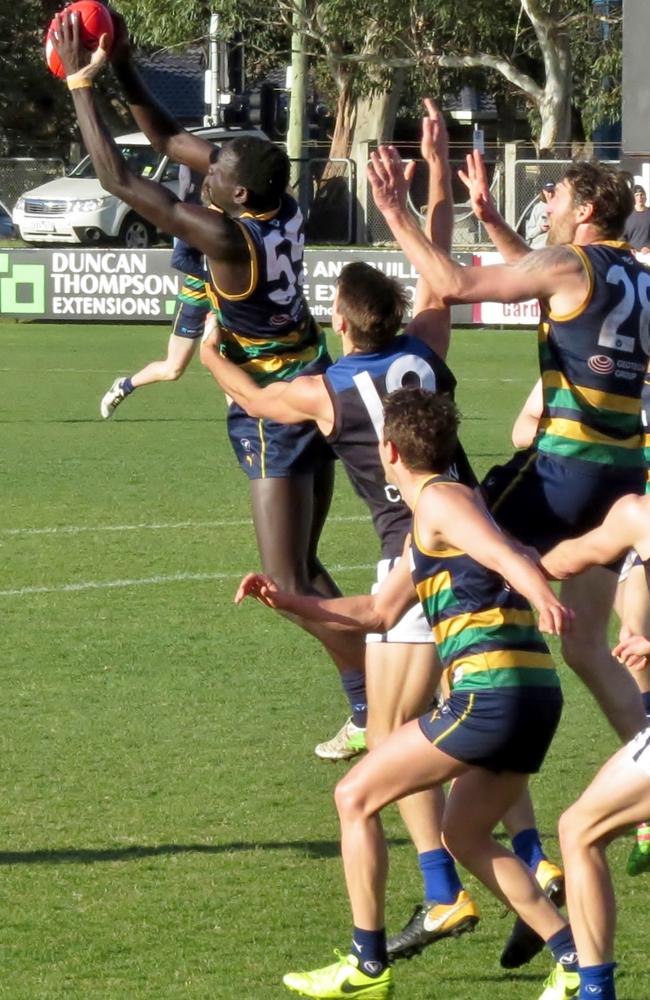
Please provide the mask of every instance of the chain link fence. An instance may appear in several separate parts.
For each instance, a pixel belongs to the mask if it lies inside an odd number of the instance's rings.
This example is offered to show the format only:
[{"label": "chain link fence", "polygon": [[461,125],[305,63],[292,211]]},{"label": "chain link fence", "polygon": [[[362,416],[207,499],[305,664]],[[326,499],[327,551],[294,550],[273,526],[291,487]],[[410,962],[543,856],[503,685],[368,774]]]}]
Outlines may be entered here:
[{"label": "chain link fence", "polygon": [[[350,159],[331,160],[324,156],[302,160],[299,198],[306,220],[306,239],[311,244],[346,245],[358,242],[378,245],[395,243],[381,213],[375,207],[370,188],[359,180],[355,163]],[[515,227],[523,236],[526,220],[536,201],[543,182],[559,181],[573,160],[516,159],[509,174],[511,190],[506,191],[507,177],[502,148],[487,149],[485,158],[492,196],[502,215],[507,201],[514,206]],[[57,158],[0,158],[0,199],[10,211],[18,198],[23,193],[65,173],[65,161]],[[453,155],[451,159],[454,218],[453,249],[459,251],[477,248],[489,243],[486,233],[471,211],[466,190],[458,177],[458,170],[466,164],[463,157]],[[411,208],[423,223],[426,210],[428,181],[426,163],[416,156],[416,167],[410,193]],[[359,232],[357,215],[365,220],[365,226]]]},{"label": "chain link fence", "polygon": [[0,158],[0,199],[10,211],[19,197],[27,191],[64,174],[66,170],[64,160],[56,158]]},{"label": "chain link fence", "polygon": [[[458,177],[458,170],[465,167],[465,160],[460,158],[451,158],[450,162],[452,177],[452,193],[454,200],[454,217],[453,250],[470,249],[486,242],[487,237],[482,226],[473,214],[467,196],[467,190]],[[424,225],[426,213],[428,192],[428,172],[425,161],[418,157],[410,190],[409,200],[411,209]],[[374,204],[370,187],[367,188],[365,210],[367,242],[375,244],[394,243],[394,239],[383,217]],[[486,163],[492,196],[500,211],[503,210],[504,187],[503,178],[503,167],[500,161],[486,159]]]}]

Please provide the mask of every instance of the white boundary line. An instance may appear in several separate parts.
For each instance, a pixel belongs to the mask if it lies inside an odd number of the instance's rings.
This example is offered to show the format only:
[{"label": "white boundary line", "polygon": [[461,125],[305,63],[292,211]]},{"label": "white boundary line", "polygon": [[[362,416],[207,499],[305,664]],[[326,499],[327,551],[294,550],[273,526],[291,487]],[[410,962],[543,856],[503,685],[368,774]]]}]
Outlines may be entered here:
[{"label": "white boundary line", "polygon": [[[147,578],[125,579],[102,581],[83,581],[52,586],[30,586],[14,589],[0,590],[0,598],[17,597],[45,594],[75,593],[92,590],[114,589],[146,586],[185,582],[207,582],[221,580],[239,580],[245,575],[245,571],[239,572],[187,573],[168,575],[161,575]],[[376,568],[376,563],[353,565],[336,565],[328,568],[333,573],[342,573],[365,570],[371,570]]]},{"label": "white boundary line", "polygon": [[[147,530],[172,530],[198,528],[212,528],[235,527],[253,525],[252,518],[241,519],[202,521],[197,522],[191,521],[143,523],[115,525],[74,525],[44,528],[27,527],[23,528],[0,528],[0,536],[12,536],[54,535],[65,534],[72,535],[84,533],[117,532],[123,532]],[[327,518],[327,523],[350,523],[371,522],[370,514],[366,515],[335,516]]]}]

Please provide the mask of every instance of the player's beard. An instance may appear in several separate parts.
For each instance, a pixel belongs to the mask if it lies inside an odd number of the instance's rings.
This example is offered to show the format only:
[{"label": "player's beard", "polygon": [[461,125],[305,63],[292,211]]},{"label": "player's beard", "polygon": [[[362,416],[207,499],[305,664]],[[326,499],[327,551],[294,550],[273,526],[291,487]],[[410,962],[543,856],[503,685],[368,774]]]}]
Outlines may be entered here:
[{"label": "player's beard", "polygon": [[575,234],[575,229],[572,220],[568,218],[563,218],[557,215],[552,215],[550,219],[550,225],[547,242],[547,246],[552,246],[565,245],[573,242]]}]

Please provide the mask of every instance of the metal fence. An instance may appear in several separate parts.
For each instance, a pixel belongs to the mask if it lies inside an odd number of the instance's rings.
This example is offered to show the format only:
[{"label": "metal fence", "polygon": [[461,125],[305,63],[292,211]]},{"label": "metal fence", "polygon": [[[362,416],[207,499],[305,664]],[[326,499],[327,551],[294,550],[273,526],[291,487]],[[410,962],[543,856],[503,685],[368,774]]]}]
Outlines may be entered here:
[{"label": "metal fence", "polygon": [[[365,180],[365,167],[358,172],[352,159],[329,160],[326,155],[302,160],[300,189],[297,193],[306,219],[306,239],[311,244],[337,245],[394,243],[393,237],[381,214],[375,207],[370,189]],[[541,185],[548,180],[558,182],[572,161],[509,157],[503,147],[487,149],[485,157],[492,195],[501,213],[523,234],[526,219],[536,201]],[[10,211],[18,197],[25,192],[65,173],[64,160],[56,158],[0,158],[0,198]],[[453,181],[454,219],[453,248],[458,251],[473,249],[490,243],[483,228],[473,215],[467,197],[467,192],[458,178],[458,169],[464,165],[464,159],[452,154],[451,164]],[[410,194],[411,208],[423,222],[426,209],[428,180],[425,162],[415,156],[416,166]]]},{"label": "metal fence", "polygon": [[[483,228],[472,212],[464,185],[458,178],[458,170],[466,165],[464,159],[450,159],[452,175],[452,192],[454,199],[454,215],[453,248],[459,250],[470,248],[486,243],[487,238]],[[366,241],[373,244],[393,243],[394,239],[383,217],[374,204],[371,191],[367,188],[365,200]],[[416,167],[410,190],[410,207],[423,224],[426,213],[428,190],[428,174],[425,162],[421,159],[415,159]],[[493,160],[486,160],[492,196],[501,212],[503,205],[504,185],[503,180],[503,165],[501,161]]]},{"label": "metal fence", "polygon": [[0,199],[10,211],[17,200],[23,193],[65,173],[66,168],[63,160],[56,158],[24,158],[0,158]]},{"label": "metal fence", "polygon": [[[542,185],[550,181],[556,183],[560,180],[574,161],[570,160],[541,160],[519,159],[514,162],[514,188],[515,228],[523,235],[526,220],[537,200]],[[607,163],[613,166],[618,166],[618,161],[608,160]]]}]

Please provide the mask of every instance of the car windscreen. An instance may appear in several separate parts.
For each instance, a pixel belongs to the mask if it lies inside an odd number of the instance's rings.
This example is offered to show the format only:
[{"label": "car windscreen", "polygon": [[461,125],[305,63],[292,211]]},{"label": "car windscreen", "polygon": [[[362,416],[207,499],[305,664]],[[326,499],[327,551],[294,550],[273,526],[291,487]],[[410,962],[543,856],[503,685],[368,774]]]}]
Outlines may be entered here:
[{"label": "car windscreen", "polygon": [[[128,145],[118,144],[118,148],[124,157],[131,172],[146,177],[154,176],[162,158],[150,145]],[[90,157],[85,157],[71,172],[69,176],[77,178],[96,178],[96,172]]]}]

